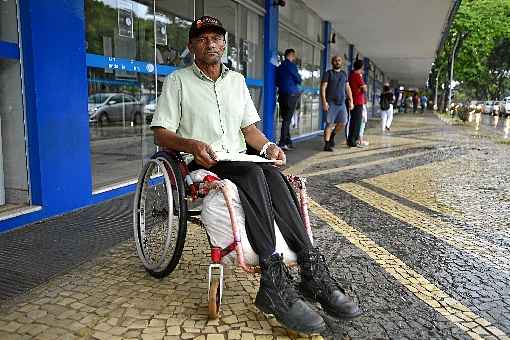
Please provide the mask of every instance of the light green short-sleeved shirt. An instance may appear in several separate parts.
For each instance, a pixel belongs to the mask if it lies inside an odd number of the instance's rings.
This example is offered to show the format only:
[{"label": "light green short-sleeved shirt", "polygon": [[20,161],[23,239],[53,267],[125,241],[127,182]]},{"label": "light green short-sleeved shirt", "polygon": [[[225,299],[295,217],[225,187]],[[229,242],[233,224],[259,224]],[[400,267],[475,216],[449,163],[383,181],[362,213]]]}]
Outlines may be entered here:
[{"label": "light green short-sleeved shirt", "polygon": [[241,129],[260,121],[259,117],[250,95],[243,76],[239,73],[230,70],[222,65],[221,75],[215,82],[207,76],[194,64],[193,65],[176,71],[169,75],[164,82],[161,95],[158,101],[157,109],[152,121],[151,127],[163,127],[184,138],[195,139],[211,145],[214,151],[221,151],[237,153],[246,151],[246,143]]}]

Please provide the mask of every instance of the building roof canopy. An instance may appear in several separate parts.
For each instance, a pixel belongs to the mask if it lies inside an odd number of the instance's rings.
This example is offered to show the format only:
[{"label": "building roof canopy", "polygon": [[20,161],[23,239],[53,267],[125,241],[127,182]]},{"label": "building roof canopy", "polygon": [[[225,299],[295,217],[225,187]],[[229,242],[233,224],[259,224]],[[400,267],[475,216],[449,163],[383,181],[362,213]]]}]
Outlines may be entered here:
[{"label": "building roof canopy", "polygon": [[369,57],[391,79],[397,80],[407,86],[424,87],[443,32],[453,0],[355,0],[305,0],[306,4],[324,19],[331,22],[334,31],[339,33],[355,46],[362,54]]}]

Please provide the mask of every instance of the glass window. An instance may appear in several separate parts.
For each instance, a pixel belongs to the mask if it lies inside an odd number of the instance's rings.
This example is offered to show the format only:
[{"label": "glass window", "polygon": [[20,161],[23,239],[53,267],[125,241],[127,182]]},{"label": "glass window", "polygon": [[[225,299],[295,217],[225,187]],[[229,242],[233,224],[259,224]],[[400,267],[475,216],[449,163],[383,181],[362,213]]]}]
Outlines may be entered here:
[{"label": "glass window", "polygon": [[18,41],[17,11],[17,7],[16,0],[0,0],[0,41],[5,41],[17,43]]},{"label": "glass window", "polygon": [[239,60],[239,45],[237,39],[239,33],[237,24],[238,18],[238,5],[230,0],[206,0],[205,5],[204,14],[216,17],[222,22],[223,26],[227,32],[226,39],[227,40],[225,50],[223,57],[223,63],[229,68],[238,71],[242,71]]},{"label": "glass window", "polygon": [[[320,80],[320,64],[322,49],[315,47],[304,41],[300,38],[280,27],[278,51],[281,62],[284,58],[284,51],[289,48],[293,48],[296,52],[297,56],[295,62],[297,64],[299,72],[302,78],[302,94],[291,123],[291,135],[296,136],[315,131],[320,129],[319,110],[319,98],[318,91]],[[281,123],[278,106],[277,105],[276,126],[275,135],[279,138]]]},{"label": "glass window", "polygon": [[292,1],[287,1],[285,6],[279,8],[280,17],[292,25],[293,27],[313,41],[322,42],[322,22],[320,18],[300,0],[294,0]]},{"label": "glass window", "polygon": [[123,101],[126,102],[130,102],[128,103],[135,102],[135,99],[132,97],[128,95],[124,95],[123,97]]},{"label": "glass window", "polygon": [[308,12],[307,15],[308,16],[307,21],[307,35],[314,41],[318,42],[322,42],[322,22],[320,18],[314,13]]},{"label": "glass window", "polygon": [[10,60],[0,59],[0,206],[5,206],[2,208],[9,209],[21,205],[30,204],[29,199],[26,152],[24,116],[22,97],[21,68],[19,60]]},{"label": "glass window", "polygon": [[265,0],[253,0],[253,2],[254,2],[263,8],[265,8]]},{"label": "glass window", "polygon": [[[0,58],[0,212],[30,204],[26,151],[25,120],[22,93],[21,63],[16,59],[4,59]],[[17,4],[15,0],[2,0],[0,4],[0,40],[18,44]]]},{"label": "glass window", "polygon": [[240,72],[244,74],[246,77],[259,79],[263,79],[263,20],[261,16],[241,6],[240,9],[240,38],[239,42],[240,50]]},{"label": "glass window", "polygon": [[[91,145],[91,157],[93,186],[94,190],[135,179],[140,171],[143,160],[155,151],[150,130],[146,123],[150,118],[145,109],[145,103],[156,96],[156,89],[154,73],[156,59],[161,65],[170,59],[164,59],[166,42],[171,44],[174,31],[170,29],[176,20],[162,12],[154,15],[154,3],[150,1],[110,0],[85,0],[87,53],[93,56],[94,63],[87,65],[89,100],[88,110]],[[155,26],[159,28],[159,33],[155,32]],[[158,25],[154,24],[155,17]]]},{"label": "glass window", "polygon": [[[336,40],[335,44],[331,44],[331,53],[330,51],[331,56],[336,55],[338,55],[342,57],[344,62],[345,69],[347,72],[348,68],[349,58],[349,44],[337,31],[336,34]],[[331,68],[330,62],[329,60],[327,68]]]}]

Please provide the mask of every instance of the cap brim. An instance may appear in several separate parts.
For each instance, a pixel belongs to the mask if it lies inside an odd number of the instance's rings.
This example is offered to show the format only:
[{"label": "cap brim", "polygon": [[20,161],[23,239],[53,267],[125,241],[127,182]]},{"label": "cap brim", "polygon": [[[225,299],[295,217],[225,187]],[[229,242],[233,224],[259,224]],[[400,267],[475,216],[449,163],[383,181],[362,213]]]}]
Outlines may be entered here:
[{"label": "cap brim", "polygon": [[222,35],[224,35],[226,34],[226,30],[222,27],[218,26],[205,26],[201,28],[196,30],[191,34],[189,36],[190,39],[198,36],[206,32],[213,32],[218,33]]}]

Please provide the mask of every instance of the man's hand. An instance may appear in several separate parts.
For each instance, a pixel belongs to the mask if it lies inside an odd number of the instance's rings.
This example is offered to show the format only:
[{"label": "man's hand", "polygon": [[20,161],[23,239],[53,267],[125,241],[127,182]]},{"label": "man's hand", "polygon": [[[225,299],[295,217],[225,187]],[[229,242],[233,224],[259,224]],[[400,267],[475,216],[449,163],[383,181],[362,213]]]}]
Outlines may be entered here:
[{"label": "man's hand", "polygon": [[323,102],[323,110],[324,112],[328,112],[329,110],[329,104],[327,102]]},{"label": "man's hand", "polygon": [[194,157],[195,162],[200,165],[208,169],[213,166],[217,163],[216,155],[210,145],[197,140],[195,140],[192,145],[192,153]]},{"label": "man's hand", "polygon": [[275,165],[281,166],[286,164],[286,158],[285,154],[281,148],[274,144],[270,144],[266,151],[266,158],[272,160],[276,160]]},{"label": "man's hand", "polygon": [[351,112],[354,108],[354,105],[352,100],[349,100],[349,109]]}]

